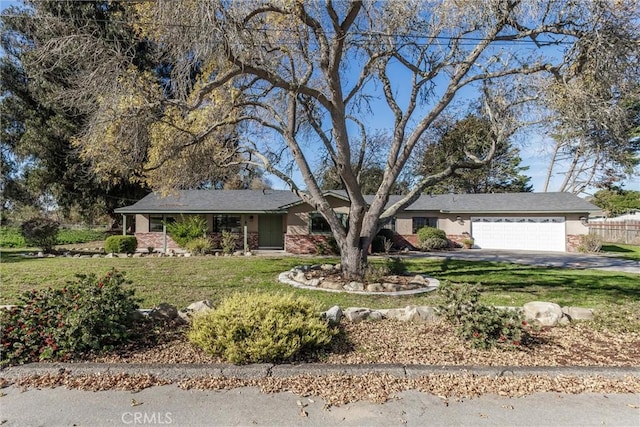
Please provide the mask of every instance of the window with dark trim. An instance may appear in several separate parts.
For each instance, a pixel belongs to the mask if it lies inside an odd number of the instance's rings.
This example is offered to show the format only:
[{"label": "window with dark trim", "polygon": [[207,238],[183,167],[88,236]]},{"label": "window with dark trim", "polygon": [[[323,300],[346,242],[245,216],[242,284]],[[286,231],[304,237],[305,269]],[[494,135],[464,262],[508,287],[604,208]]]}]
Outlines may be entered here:
[{"label": "window with dark trim", "polygon": [[176,218],[171,216],[149,216],[149,232],[163,232],[163,222],[172,223],[176,221]]},{"label": "window with dark trim", "polygon": [[225,231],[235,233],[240,233],[241,229],[241,217],[238,215],[228,215],[224,214],[220,215],[213,215],[213,221],[212,232],[220,232]]},{"label": "window with dark trim", "polygon": [[[311,212],[309,215],[309,222],[310,234],[328,234],[332,233],[331,229],[328,223],[325,219],[320,213],[316,212]],[[338,213],[337,216],[340,221],[346,226],[348,218],[348,215],[344,213]]]},{"label": "window with dark trim", "polygon": [[438,219],[437,217],[412,217],[412,234],[417,234],[418,230],[426,226],[433,227],[437,227]]}]

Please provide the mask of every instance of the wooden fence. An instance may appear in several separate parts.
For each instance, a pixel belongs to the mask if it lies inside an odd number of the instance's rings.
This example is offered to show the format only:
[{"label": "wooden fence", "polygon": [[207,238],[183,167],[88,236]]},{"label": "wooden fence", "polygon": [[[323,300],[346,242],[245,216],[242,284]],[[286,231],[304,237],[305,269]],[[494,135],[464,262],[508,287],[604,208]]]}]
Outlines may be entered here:
[{"label": "wooden fence", "polygon": [[628,244],[640,244],[640,221],[636,220],[626,220],[622,221],[614,221],[592,222],[588,223],[589,229],[589,233],[600,236],[604,242]]}]

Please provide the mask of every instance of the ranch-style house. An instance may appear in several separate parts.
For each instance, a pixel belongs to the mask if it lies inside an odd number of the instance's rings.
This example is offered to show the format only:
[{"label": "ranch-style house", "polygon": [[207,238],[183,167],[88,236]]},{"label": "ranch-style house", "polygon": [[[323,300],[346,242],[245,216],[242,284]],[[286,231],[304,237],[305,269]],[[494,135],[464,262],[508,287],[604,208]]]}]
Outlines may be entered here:
[{"label": "ranch-style house", "polygon": [[[386,226],[396,233],[396,245],[410,247],[417,243],[417,230],[424,226],[432,226],[444,230],[451,241],[458,243],[473,236],[475,247],[490,249],[552,251],[563,252],[576,250],[580,236],[588,233],[587,221],[590,213],[600,211],[598,207],[570,193],[499,193],[495,194],[468,194],[424,195],[398,215]],[[161,251],[176,250],[179,246],[167,235],[165,224],[187,215],[200,215],[207,219],[209,236],[215,241],[219,241],[223,230],[238,235],[238,248],[255,249],[279,249],[298,254],[315,253],[319,244],[324,244],[331,235],[328,225],[321,215],[292,192],[285,190],[184,190],[165,197],[152,193],[132,205],[115,210],[123,215],[124,231],[136,235],[141,251],[151,247]],[[327,191],[325,195],[336,212],[346,219],[349,213],[349,200],[345,191]],[[401,196],[391,196],[391,203]]]}]

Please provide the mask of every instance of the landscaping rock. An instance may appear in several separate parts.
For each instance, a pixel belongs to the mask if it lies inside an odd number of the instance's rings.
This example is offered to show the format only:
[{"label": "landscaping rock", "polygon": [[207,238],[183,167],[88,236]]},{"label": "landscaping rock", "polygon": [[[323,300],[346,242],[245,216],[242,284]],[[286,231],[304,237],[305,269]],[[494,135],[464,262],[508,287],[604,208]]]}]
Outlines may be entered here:
[{"label": "landscaping rock", "polygon": [[594,316],[594,312],[593,309],[590,309],[578,307],[563,307],[562,310],[565,315],[569,317],[570,320],[593,320]]},{"label": "landscaping rock", "polygon": [[306,284],[307,279],[306,278],[305,273],[302,271],[298,271],[293,278],[293,280],[298,282],[301,283]]},{"label": "landscaping rock", "polygon": [[364,284],[360,282],[352,281],[345,285],[344,288],[345,290],[354,291],[364,291]]},{"label": "landscaping rock", "polygon": [[326,289],[336,290],[340,290],[340,291],[344,290],[343,286],[341,283],[329,281],[325,280],[326,281],[321,282],[319,286],[320,287]]},{"label": "landscaping rock", "polygon": [[433,307],[423,306],[406,306],[405,311],[406,321],[431,323],[436,321],[439,319],[438,315],[436,311]]},{"label": "landscaping rock", "polygon": [[159,321],[169,321],[178,318],[178,311],[176,307],[172,305],[165,303],[161,303],[156,307],[151,310],[148,315],[151,319]]},{"label": "landscaping rock", "polygon": [[105,257],[106,258],[115,258],[115,257],[114,253],[108,253],[110,254],[106,254]]},{"label": "landscaping rock", "polygon": [[330,323],[334,323],[335,324],[339,323],[343,316],[343,314],[342,309],[338,306],[334,306],[330,308],[330,309],[323,313],[323,318],[327,319]]},{"label": "landscaping rock", "polygon": [[379,283],[372,283],[368,285],[367,284],[366,290],[369,292],[384,292],[384,287]]},{"label": "landscaping rock", "polygon": [[[527,303],[523,306],[523,313],[526,320],[533,321],[538,321],[541,326],[555,326],[560,323],[564,316],[561,308],[558,304],[547,302],[534,301]],[[563,322],[567,321],[566,317]]]},{"label": "landscaping rock", "polygon": [[421,275],[416,275],[416,276],[412,278],[409,282],[411,284],[415,284],[421,286],[427,285],[428,283],[428,281]]},{"label": "landscaping rock", "polygon": [[198,313],[204,312],[212,309],[211,300],[200,300],[202,301],[195,302],[191,304],[184,309],[179,311],[178,315],[182,320],[186,322],[190,322],[192,317]]},{"label": "landscaping rock", "polygon": [[[367,308],[349,307],[344,312],[345,317],[352,322],[359,322],[368,319],[370,314],[371,314],[372,310]],[[380,313],[380,319],[382,316]]]},{"label": "landscaping rock", "polygon": [[331,264],[322,264],[320,267],[321,270],[326,271],[332,271],[334,270],[334,266]]}]

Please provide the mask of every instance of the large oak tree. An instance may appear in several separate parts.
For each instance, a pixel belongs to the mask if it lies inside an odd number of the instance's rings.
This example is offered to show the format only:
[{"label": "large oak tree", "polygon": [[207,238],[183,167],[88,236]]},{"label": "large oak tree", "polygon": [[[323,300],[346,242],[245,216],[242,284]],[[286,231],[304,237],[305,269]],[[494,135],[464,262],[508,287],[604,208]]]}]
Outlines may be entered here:
[{"label": "large oak tree", "polygon": [[[512,133],[518,111],[532,96],[531,77],[559,76],[578,59],[561,53],[604,28],[614,14],[620,35],[637,39],[637,11],[632,2],[568,2],[553,0],[380,1],[220,0],[164,0],[134,3],[138,33],[162,49],[162,59],[170,65],[171,81],[168,87],[152,75],[138,72],[110,59],[128,54],[115,48],[103,53],[103,43],[87,34],[77,34],[94,54],[92,63],[79,70],[75,92],[68,99],[81,101],[85,92],[101,92],[100,101],[88,111],[93,120],[77,145],[100,172],[146,176],[153,187],[167,190],[215,167],[235,162],[257,165],[286,182],[298,195],[326,218],[340,247],[344,273],[347,278],[360,278],[366,265],[367,249],[379,228],[416,199],[429,186],[464,168],[479,168],[488,163],[497,145]],[[483,114],[490,123],[493,140],[483,158],[463,149],[464,154],[434,174],[416,177],[413,187],[398,201],[389,205],[389,193],[429,128],[464,98],[481,98]],[[357,163],[352,141],[384,120],[393,138],[384,154],[384,174],[372,200],[366,203],[353,166]],[[336,168],[351,203],[348,225],[344,226],[329,205],[314,174],[314,163],[327,156]],[[70,36],[48,44],[41,58],[64,50]],[[292,178],[294,170],[302,176],[303,184]],[[602,52],[589,52],[597,58]]]}]

